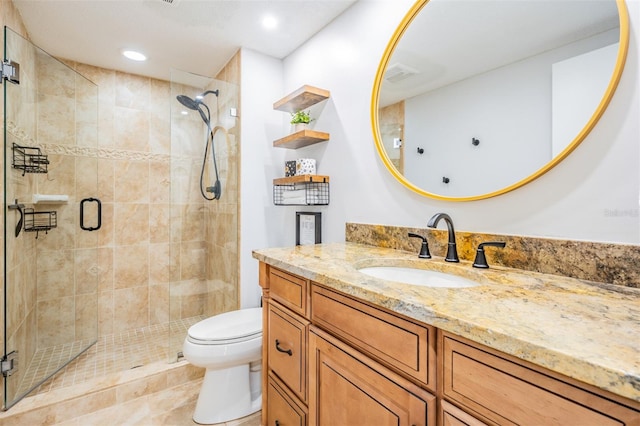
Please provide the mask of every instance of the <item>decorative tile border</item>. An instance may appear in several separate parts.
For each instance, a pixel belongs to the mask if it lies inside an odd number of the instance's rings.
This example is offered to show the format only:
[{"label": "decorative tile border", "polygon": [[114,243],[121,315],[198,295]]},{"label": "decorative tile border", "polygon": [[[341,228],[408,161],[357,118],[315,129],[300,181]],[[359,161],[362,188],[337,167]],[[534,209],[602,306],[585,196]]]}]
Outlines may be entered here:
[{"label": "decorative tile border", "polygon": [[[460,260],[474,261],[478,243],[490,241],[502,241],[506,243],[506,248],[487,247],[485,251],[489,265],[496,265],[530,271],[565,276],[602,283],[609,283],[627,287],[640,288],[640,245],[591,242],[494,234],[487,234],[456,231],[456,239]],[[409,231],[427,237],[432,256],[444,257],[447,245],[447,231],[438,229],[398,227],[394,226],[347,223],[345,241],[415,252],[419,252],[420,244],[419,239],[406,237]]]},{"label": "decorative tile border", "polygon": [[[172,159],[171,155],[165,154],[160,154],[137,151],[130,151],[115,149],[77,146],[73,145],[47,144],[41,144],[40,148],[48,154],[54,154],[97,158],[106,159],[141,161],[168,162]],[[175,159],[179,157],[172,157]]]}]

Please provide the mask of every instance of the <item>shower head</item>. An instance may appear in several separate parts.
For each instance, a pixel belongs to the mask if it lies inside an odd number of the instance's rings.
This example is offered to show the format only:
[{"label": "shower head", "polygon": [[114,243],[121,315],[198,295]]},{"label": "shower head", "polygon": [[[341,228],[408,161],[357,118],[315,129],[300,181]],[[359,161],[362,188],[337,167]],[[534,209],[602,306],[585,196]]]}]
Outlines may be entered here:
[{"label": "shower head", "polygon": [[199,100],[195,100],[185,95],[177,95],[177,100],[184,106],[189,109],[196,111],[198,110],[201,103]]},{"label": "shower head", "polygon": [[[177,99],[182,105],[191,110],[198,111],[201,117],[207,126],[210,127],[210,112],[208,107],[198,99],[195,100],[185,95],[178,95]],[[204,111],[202,110],[201,106],[205,107],[209,116],[205,115]]]}]

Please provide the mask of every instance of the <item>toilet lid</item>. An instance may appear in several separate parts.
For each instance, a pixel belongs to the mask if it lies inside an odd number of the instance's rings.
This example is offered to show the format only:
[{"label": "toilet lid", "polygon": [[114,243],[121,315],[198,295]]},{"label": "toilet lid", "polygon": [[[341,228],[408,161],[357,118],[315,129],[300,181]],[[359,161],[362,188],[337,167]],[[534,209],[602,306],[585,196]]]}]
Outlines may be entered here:
[{"label": "toilet lid", "polygon": [[262,334],[262,308],[251,308],[227,312],[214,316],[199,322],[190,327],[188,331],[188,338],[195,343],[208,344],[239,342],[252,339]]}]

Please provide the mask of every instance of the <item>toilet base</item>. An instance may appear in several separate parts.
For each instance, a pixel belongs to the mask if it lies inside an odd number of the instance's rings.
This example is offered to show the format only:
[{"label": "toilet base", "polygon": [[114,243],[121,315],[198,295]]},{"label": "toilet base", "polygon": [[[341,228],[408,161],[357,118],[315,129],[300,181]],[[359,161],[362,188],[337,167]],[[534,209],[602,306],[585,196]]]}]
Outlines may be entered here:
[{"label": "toilet base", "polygon": [[193,417],[194,422],[201,424],[213,424],[225,422],[247,416],[261,409],[262,398],[260,389],[252,389],[256,383],[261,384],[260,379],[256,380],[256,374],[259,378],[260,371],[250,371],[250,364],[241,365],[220,370],[207,370],[205,374]]}]

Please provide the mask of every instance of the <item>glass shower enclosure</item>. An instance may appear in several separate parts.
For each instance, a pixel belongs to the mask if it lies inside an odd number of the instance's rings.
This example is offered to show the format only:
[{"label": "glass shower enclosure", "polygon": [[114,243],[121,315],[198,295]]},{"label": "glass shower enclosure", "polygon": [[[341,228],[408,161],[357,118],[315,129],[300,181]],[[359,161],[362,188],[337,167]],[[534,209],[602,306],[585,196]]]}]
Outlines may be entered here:
[{"label": "glass shower enclosure", "polygon": [[54,58],[5,26],[3,91],[4,95],[3,220],[4,290],[2,294],[3,323],[2,338],[3,408],[7,409],[89,348],[98,338],[98,280],[100,273],[98,258],[98,232],[93,232],[100,227],[100,202],[95,197],[98,185],[98,87],[65,64]]}]

